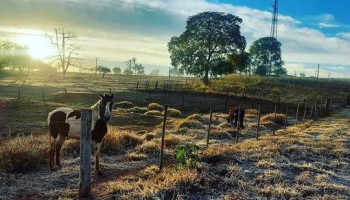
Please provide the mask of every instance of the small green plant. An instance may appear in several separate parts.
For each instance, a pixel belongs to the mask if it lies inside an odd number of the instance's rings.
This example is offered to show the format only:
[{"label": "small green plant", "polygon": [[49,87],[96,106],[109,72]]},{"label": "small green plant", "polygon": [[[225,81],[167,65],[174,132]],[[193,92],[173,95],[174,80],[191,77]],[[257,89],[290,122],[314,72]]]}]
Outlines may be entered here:
[{"label": "small green plant", "polygon": [[175,157],[176,157],[179,163],[178,162],[178,167],[188,166],[191,167],[195,166],[198,161],[199,158],[198,153],[199,148],[197,145],[191,144],[178,144],[180,145],[176,145],[175,153]]}]

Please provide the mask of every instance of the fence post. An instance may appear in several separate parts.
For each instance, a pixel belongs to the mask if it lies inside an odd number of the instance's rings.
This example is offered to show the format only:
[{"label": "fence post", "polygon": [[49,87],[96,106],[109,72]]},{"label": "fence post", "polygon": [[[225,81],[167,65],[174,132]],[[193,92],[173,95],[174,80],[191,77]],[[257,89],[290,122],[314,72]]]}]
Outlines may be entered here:
[{"label": "fence post", "polygon": [[45,101],[44,89],[42,89],[42,99],[44,103]]},{"label": "fence post", "polygon": [[210,114],[209,123],[207,135],[206,148],[210,147],[209,146],[209,140],[211,128],[212,120],[213,104],[212,106],[211,104],[210,109]]},{"label": "fence post", "polygon": [[273,129],[273,135],[275,135],[276,124],[277,112],[277,102],[275,102],[274,114]]},{"label": "fence post", "polygon": [[299,123],[298,122],[298,118],[300,103],[300,101],[298,101],[296,113],[295,124]]},{"label": "fence post", "polygon": [[307,105],[305,99],[304,101],[304,111],[303,120],[302,121],[304,122],[306,117]]},{"label": "fence post", "polygon": [[122,92],[122,100],[125,101],[125,97],[124,90]]},{"label": "fence post", "polygon": [[[184,110],[184,96],[182,94],[182,110]],[[187,80],[187,79],[186,78],[186,80]]]},{"label": "fence post", "polygon": [[314,107],[314,115],[316,119],[317,116],[317,100],[315,100],[314,103],[315,104]]},{"label": "fence post", "polygon": [[229,89],[227,89],[227,92],[225,102],[225,113],[227,111],[227,107],[229,94]]},{"label": "fence post", "polygon": [[21,95],[20,88],[18,88],[18,100],[20,100],[21,99]]},{"label": "fence post", "polygon": [[91,121],[92,111],[88,109],[82,109],[81,113],[82,113],[81,121],[80,142],[80,164],[79,185],[79,198],[90,198],[91,196],[91,168],[90,170],[91,162]]},{"label": "fence post", "polygon": [[159,167],[161,171],[163,167],[163,156],[164,142],[165,132],[166,122],[168,107],[168,105],[165,105],[164,116],[163,121],[162,134],[161,143],[160,158],[160,165]]},{"label": "fence post", "polygon": [[310,115],[310,119],[312,119],[314,109],[314,105],[316,104],[312,103],[311,111]]},{"label": "fence post", "polygon": [[330,99],[328,98],[326,98],[325,108],[325,112],[327,115],[330,111]]},{"label": "fence post", "polygon": [[155,90],[159,89],[158,88],[158,79],[155,84]]},{"label": "fence post", "polygon": [[238,143],[238,141],[240,130],[241,123],[240,122],[240,117],[242,113],[242,105],[240,102],[239,109],[237,119],[237,128],[236,139],[236,143]]},{"label": "fence post", "polygon": [[259,135],[259,128],[260,124],[261,110],[261,102],[259,105],[258,115],[257,130],[256,135],[256,139],[258,139]]},{"label": "fence post", "polygon": [[350,94],[348,94],[347,99],[347,105],[350,106]]},{"label": "fence post", "polygon": [[111,88],[109,88],[109,94],[113,93],[111,92]]},{"label": "fence post", "polygon": [[287,106],[286,111],[284,125],[284,130],[286,130],[286,128],[288,120],[287,117],[288,119],[289,106],[287,103],[286,108]]},{"label": "fence post", "polygon": [[137,82],[136,91],[136,97],[135,101],[137,101],[138,93],[139,85],[139,81]]},{"label": "fence post", "polygon": [[65,87],[65,94],[67,94],[67,89]]},{"label": "fence post", "polygon": [[149,103],[153,102],[152,101],[152,96],[151,91],[150,89],[149,96],[149,100],[150,98]]},{"label": "fence post", "polygon": [[334,110],[333,109],[333,98],[331,98],[330,103],[330,111]]}]

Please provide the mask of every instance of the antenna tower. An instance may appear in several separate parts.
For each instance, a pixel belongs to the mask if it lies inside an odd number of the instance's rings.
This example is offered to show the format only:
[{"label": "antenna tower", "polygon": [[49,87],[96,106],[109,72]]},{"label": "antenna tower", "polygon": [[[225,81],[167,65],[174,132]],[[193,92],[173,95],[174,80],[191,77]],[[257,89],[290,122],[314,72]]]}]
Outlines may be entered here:
[{"label": "antenna tower", "polygon": [[273,12],[272,21],[271,28],[270,37],[273,37],[277,39],[277,32],[278,16],[278,0],[275,0],[274,3],[273,8]]}]

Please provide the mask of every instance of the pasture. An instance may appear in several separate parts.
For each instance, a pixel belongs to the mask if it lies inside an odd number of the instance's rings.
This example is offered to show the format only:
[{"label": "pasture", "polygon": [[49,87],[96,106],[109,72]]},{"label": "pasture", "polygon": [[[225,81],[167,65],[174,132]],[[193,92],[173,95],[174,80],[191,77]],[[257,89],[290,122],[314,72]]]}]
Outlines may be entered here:
[{"label": "pasture", "polygon": [[[97,94],[113,92],[116,96],[108,131],[101,149],[101,161],[103,176],[92,173],[92,194],[95,199],[256,199],[262,198],[273,199],[347,199],[350,195],[350,149],[350,108],[344,106],[347,92],[344,88],[348,83],[324,81],[320,84],[335,90],[325,91],[308,81],[299,84],[299,80],[284,80],[272,84],[267,80],[250,79],[238,81],[239,77],[230,77],[229,85],[224,85],[218,80],[209,86],[202,85],[194,78],[170,77],[129,77],[108,75],[105,79],[97,78],[92,74],[69,74],[67,79],[33,76],[25,79],[13,77],[0,80],[0,125],[0,199],[77,199],[79,184],[79,140],[67,140],[63,147],[62,158],[62,169],[51,173],[48,164],[49,146],[47,132],[47,113],[60,106],[67,106],[77,109],[90,107],[98,98]],[[241,104],[246,108],[245,128],[240,131],[238,144],[235,141],[237,131],[226,122],[227,108]],[[158,167],[159,162],[162,122],[162,106],[168,103],[171,109],[166,122],[164,167],[161,172]],[[304,109],[300,106],[299,120],[296,121],[297,104],[304,100],[312,102],[316,99],[310,97],[311,90],[317,94],[318,108],[310,111],[312,103],[308,104],[306,118],[302,121]],[[209,120],[209,105],[214,105],[211,126],[209,148],[205,149]],[[322,100],[330,97],[334,98],[333,109],[330,114],[325,114]],[[259,105],[263,105],[260,127],[260,138],[255,140]],[[275,122],[277,131],[272,135],[274,120],[271,114],[276,103],[278,116]],[[189,155],[183,162],[174,156],[182,150]],[[191,152],[187,149],[181,149],[182,144],[194,148]],[[284,131],[285,116],[288,107],[287,126]],[[311,116],[314,111],[318,116]]]}]

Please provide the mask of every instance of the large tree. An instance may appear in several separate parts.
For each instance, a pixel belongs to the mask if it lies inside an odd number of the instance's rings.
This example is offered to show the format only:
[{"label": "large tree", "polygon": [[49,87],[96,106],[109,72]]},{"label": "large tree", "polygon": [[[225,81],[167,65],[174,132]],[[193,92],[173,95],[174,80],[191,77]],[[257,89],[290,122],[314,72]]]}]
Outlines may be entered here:
[{"label": "large tree", "polygon": [[218,69],[221,65],[219,63],[228,60],[228,56],[234,53],[238,54],[244,51],[246,44],[245,36],[241,36],[240,29],[240,24],[242,23],[242,19],[234,15],[220,12],[202,12],[188,18],[185,31],[178,37],[172,37],[168,45],[168,49],[170,53],[171,63],[175,68],[179,68],[183,72],[190,74],[199,76],[206,85],[209,81],[209,75],[219,75],[226,72]]},{"label": "large tree", "polygon": [[58,62],[58,67],[62,74],[64,78],[70,66],[76,67],[80,67],[80,64],[82,60],[79,56],[80,47],[77,43],[77,36],[74,32],[68,31],[62,28],[56,28],[53,35],[50,35],[46,34],[47,37],[51,40],[51,44],[56,48],[56,55],[52,57],[52,62]]},{"label": "large tree", "polygon": [[272,37],[264,37],[266,38],[261,38],[255,41],[251,46],[249,50],[250,54],[251,61],[251,65],[255,74],[264,76],[269,75],[274,75],[281,76],[286,75],[287,72],[285,68],[283,68],[284,63],[281,56],[281,44],[276,38]]}]

